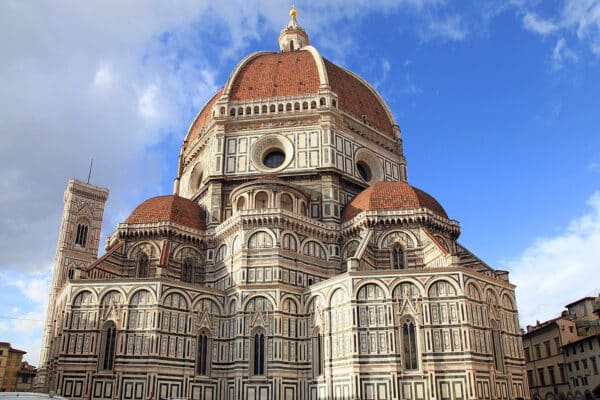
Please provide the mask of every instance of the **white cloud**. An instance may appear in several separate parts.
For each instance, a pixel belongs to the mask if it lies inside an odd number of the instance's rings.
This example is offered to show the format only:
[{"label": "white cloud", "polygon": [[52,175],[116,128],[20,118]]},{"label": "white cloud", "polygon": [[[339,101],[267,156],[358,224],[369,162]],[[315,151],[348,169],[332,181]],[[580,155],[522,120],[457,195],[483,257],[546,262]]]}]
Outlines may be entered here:
[{"label": "white cloud", "polygon": [[565,46],[565,37],[573,38],[575,43],[582,48],[576,52],[581,54],[586,47],[595,56],[600,57],[600,0],[565,0],[562,9],[551,19],[545,19],[538,16],[535,12],[528,10],[529,4],[523,3],[518,5],[519,12],[524,12],[523,23],[525,28],[530,31],[543,36],[555,34],[560,36],[552,51],[553,67],[558,70],[566,65],[566,61],[575,62],[579,59],[575,52]]},{"label": "white cloud", "polygon": [[460,15],[450,15],[439,18],[430,17],[425,25],[421,26],[420,33],[421,39],[427,41],[435,39],[446,39],[456,41],[462,41],[467,35],[468,31],[467,26],[463,19]]},{"label": "white cloud", "polygon": [[110,64],[103,61],[97,68],[95,73],[92,87],[96,90],[106,90],[110,88],[113,83],[114,79],[112,68]]},{"label": "white cloud", "polygon": [[598,261],[600,257],[600,191],[596,191],[588,201],[589,211],[580,217],[570,222],[567,228],[555,236],[539,238],[524,251],[520,256],[506,264],[511,272],[512,280],[517,286],[517,296],[521,321],[525,325],[549,319],[559,314],[568,303],[588,295],[597,295],[600,291],[600,284],[596,278],[598,274]]},{"label": "white cloud", "polygon": [[20,279],[15,281],[13,284],[18,287],[24,296],[33,302],[45,306],[47,304],[51,277],[50,276],[50,270],[47,275],[37,276],[28,276],[26,280]]},{"label": "white cloud", "polygon": [[566,46],[566,42],[564,38],[560,38],[557,42],[553,50],[552,55],[553,68],[556,70],[561,69],[568,63],[577,63],[578,59],[577,55],[568,47]]},{"label": "white cloud", "polygon": [[544,36],[554,32],[558,29],[558,26],[552,22],[544,19],[538,16],[534,13],[529,12],[524,15],[523,21],[525,28],[533,32]]}]

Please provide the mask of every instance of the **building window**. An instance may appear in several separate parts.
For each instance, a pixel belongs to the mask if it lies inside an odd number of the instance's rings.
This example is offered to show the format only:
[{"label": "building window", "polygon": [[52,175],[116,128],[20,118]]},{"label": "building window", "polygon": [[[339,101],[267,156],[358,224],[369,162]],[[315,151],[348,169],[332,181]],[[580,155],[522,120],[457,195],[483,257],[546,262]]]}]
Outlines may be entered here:
[{"label": "building window", "polygon": [[551,355],[550,341],[545,341],[544,343],[546,354],[547,357]]},{"label": "building window", "polygon": [[210,340],[207,333],[203,331],[198,338],[197,347],[196,372],[199,375],[208,375],[209,368],[210,352],[211,347],[210,344]]},{"label": "building window", "polygon": [[77,229],[76,235],[75,244],[82,247],[85,247],[87,236],[88,230],[88,226],[84,224],[78,224]]},{"label": "building window", "polygon": [[541,349],[539,344],[536,344],[535,347],[536,359],[541,359]]},{"label": "building window", "polygon": [[528,378],[529,386],[533,387],[534,386],[533,371],[531,370],[527,370],[527,376]]},{"label": "building window", "polygon": [[254,334],[253,349],[253,375],[265,375],[265,336],[264,332],[258,332]]},{"label": "building window", "polygon": [[415,323],[411,320],[407,320],[402,326],[402,332],[401,336],[402,346],[402,354],[404,362],[404,368],[407,370],[417,370],[418,368],[416,334]]},{"label": "building window", "polygon": [[102,370],[107,371],[112,370],[114,365],[116,342],[116,325],[113,321],[109,321],[104,324],[102,332],[102,348],[101,361],[100,365]]},{"label": "building window", "polygon": [[582,362],[582,366],[584,370],[588,368],[587,359],[583,359],[581,360]]},{"label": "building window", "polygon": [[181,279],[183,282],[194,283],[194,264],[192,259],[186,258],[183,263],[182,268]]},{"label": "building window", "polygon": [[531,360],[530,357],[530,350],[527,346],[525,349],[524,347],[524,352],[526,361],[530,361]]},{"label": "building window", "polygon": [[550,382],[553,386],[556,382],[554,371],[554,367],[549,365],[548,370],[550,381]]},{"label": "building window", "polygon": [[557,353],[561,353],[562,352],[561,349],[560,342],[558,337],[555,337],[554,340]]},{"label": "building window", "polygon": [[575,368],[578,372],[580,370],[580,366],[579,361],[575,361],[574,364],[575,364]]},{"label": "building window", "polygon": [[147,278],[149,273],[149,261],[148,256],[144,253],[143,253],[138,257],[137,268],[137,277],[142,278]]},{"label": "building window", "polygon": [[564,366],[564,364],[558,364],[560,377],[560,383],[565,383],[566,381]]},{"label": "building window", "polygon": [[599,373],[598,368],[597,361],[595,357],[591,357],[590,359],[591,361],[594,375],[598,375]]},{"label": "building window", "polygon": [[538,373],[540,386],[544,386],[546,383],[545,384],[544,368],[538,368]]},{"label": "building window", "polygon": [[405,262],[404,253],[403,249],[399,246],[397,246],[392,249],[392,263],[393,269],[404,269],[405,267]]}]

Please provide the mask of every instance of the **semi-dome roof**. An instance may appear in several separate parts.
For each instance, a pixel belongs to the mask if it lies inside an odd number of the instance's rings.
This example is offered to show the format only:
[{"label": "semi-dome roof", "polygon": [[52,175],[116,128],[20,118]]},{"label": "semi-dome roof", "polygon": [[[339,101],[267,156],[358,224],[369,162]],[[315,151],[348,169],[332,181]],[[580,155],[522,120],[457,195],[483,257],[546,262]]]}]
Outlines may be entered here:
[{"label": "semi-dome roof", "polygon": [[314,47],[307,46],[295,51],[275,52],[258,52],[247,57],[235,68],[226,85],[213,96],[198,115],[189,130],[186,141],[190,144],[208,123],[212,115],[213,107],[222,96],[227,96],[229,101],[254,101],[263,99],[271,101],[277,97],[281,98],[308,95],[317,95],[322,88],[328,88],[337,95],[338,108],[384,133],[394,137],[395,122],[393,116],[382,98],[368,83],[356,75],[322,57]]},{"label": "semi-dome roof", "polygon": [[151,198],[143,202],[130,214],[125,223],[128,224],[140,224],[164,222],[170,222],[194,229],[205,229],[206,225],[205,212],[198,204],[188,199],[175,195],[167,195]]},{"label": "semi-dome roof", "polygon": [[431,196],[425,192],[406,183],[401,181],[386,181],[384,182],[378,182],[364,190],[351,200],[345,207],[342,214],[342,219],[344,222],[351,219],[362,211],[382,211],[405,210],[425,208],[442,217],[448,218],[447,214],[441,205]]}]

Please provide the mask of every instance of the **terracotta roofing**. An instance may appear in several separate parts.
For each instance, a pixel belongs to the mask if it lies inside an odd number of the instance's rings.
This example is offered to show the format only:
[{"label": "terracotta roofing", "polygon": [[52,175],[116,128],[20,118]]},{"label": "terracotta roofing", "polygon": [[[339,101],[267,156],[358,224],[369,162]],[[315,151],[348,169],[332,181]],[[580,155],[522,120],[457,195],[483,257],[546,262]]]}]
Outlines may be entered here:
[{"label": "terracotta roofing", "polygon": [[192,143],[194,139],[195,139],[199,136],[201,129],[207,125],[212,115],[211,113],[213,106],[220,97],[222,93],[223,89],[220,89],[206,104],[196,118],[193,123],[189,130],[189,133],[186,139],[188,143]]},{"label": "terracotta roofing", "polygon": [[[249,100],[281,96],[293,96],[317,93],[321,84],[317,67],[314,57],[309,51],[295,51],[291,52],[271,53],[261,54],[251,59],[241,68],[232,84],[229,96],[230,100]],[[381,101],[365,83],[346,70],[323,58],[331,89],[338,95],[339,108],[353,115],[359,119],[366,115],[366,121],[377,129],[393,135],[392,123]]]},{"label": "terracotta roofing", "polygon": [[342,214],[342,221],[347,221],[351,219],[361,212],[374,210],[381,211],[404,210],[425,208],[442,217],[448,218],[447,214],[440,204],[431,196],[423,191],[412,186],[405,182],[395,181],[378,182],[364,190],[351,200],[345,207]]},{"label": "terracotta roofing", "polygon": [[392,124],[379,98],[360,80],[344,69],[334,64],[326,59],[324,61],[331,88],[338,96],[339,108],[349,113],[362,120],[363,114],[366,118],[366,122],[372,125],[382,131],[393,135],[393,131]]},{"label": "terracotta roofing", "polygon": [[205,212],[198,204],[188,199],[175,195],[169,195],[165,196],[160,196],[149,199],[140,204],[131,214],[125,222],[128,224],[135,224],[165,222],[171,222],[191,228],[196,229],[205,229],[206,225]]},{"label": "terracotta roofing", "polygon": [[232,85],[229,96],[230,100],[248,100],[281,96],[291,96],[317,93],[320,85],[320,81],[317,66],[311,53],[307,51],[272,53],[262,54],[249,60],[238,73]]}]

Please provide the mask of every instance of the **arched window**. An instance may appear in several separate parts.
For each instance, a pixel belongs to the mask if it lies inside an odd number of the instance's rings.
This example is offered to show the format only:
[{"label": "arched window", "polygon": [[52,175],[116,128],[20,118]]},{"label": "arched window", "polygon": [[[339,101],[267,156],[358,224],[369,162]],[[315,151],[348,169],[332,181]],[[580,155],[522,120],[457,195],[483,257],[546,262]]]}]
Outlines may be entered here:
[{"label": "arched window", "polygon": [[268,197],[267,193],[263,192],[258,192],[260,193],[256,194],[255,201],[255,208],[258,209],[263,209],[268,207]]},{"label": "arched window", "polygon": [[281,209],[289,211],[293,211],[293,202],[292,197],[288,194],[285,193],[281,195],[280,200],[280,205]]},{"label": "arched window", "polygon": [[413,321],[408,318],[403,324],[401,328],[401,341],[402,355],[404,362],[404,368],[407,370],[418,370],[418,359],[416,337],[416,332],[415,325]]},{"label": "arched window", "polygon": [[143,253],[138,257],[137,268],[137,277],[140,278],[147,278],[149,273],[149,261],[148,256],[144,253]]},{"label": "arched window", "polygon": [[201,375],[209,375],[209,370],[211,342],[207,332],[201,332],[198,338],[197,345],[196,370],[196,374]]},{"label": "arched window", "polygon": [[498,322],[492,320],[491,325],[492,330],[491,332],[492,348],[494,361],[496,370],[500,371],[504,371],[504,359],[503,354],[501,334]]},{"label": "arched window", "polygon": [[113,369],[115,356],[116,340],[116,324],[112,321],[107,321],[104,325],[102,331],[102,351],[100,365],[100,369],[105,371],[109,371]]},{"label": "arched window", "polygon": [[88,230],[88,226],[84,224],[78,224],[77,229],[76,235],[75,244],[76,245],[83,247],[85,247],[87,236]]},{"label": "arched window", "polygon": [[181,275],[181,279],[183,282],[194,283],[194,263],[192,259],[190,258],[186,258],[183,262]]},{"label": "arched window", "polygon": [[393,269],[404,269],[405,267],[405,262],[404,253],[403,249],[399,246],[395,246],[397,247],[392,248],[391,254],[392,258],[392,263]]},{"label": "arched window", "polygon": [[323,336],[317,328],[313,340],[313,373],[315,378],[323,374],[324,366],[324,360],[323,353],[324,347],[323,340]]},{"label": "arched window", "polygon": [[292,39],[290,42],[290,51],[294,51],[294,42]]},{"label": "arched window", "polygon": [[254,334],[253,347],[253,375],[265,375],[265,335],[263,331],[259,331]]}]

